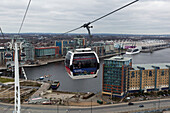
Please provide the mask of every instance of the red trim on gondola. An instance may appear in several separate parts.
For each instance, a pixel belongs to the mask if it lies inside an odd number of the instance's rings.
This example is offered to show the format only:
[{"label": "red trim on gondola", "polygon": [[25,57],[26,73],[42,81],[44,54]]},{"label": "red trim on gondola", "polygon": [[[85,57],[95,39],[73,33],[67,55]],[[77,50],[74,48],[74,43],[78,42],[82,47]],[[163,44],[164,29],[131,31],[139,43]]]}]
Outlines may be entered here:
[{"label": "red trim on gondola", "polygon": [[72,59],[75,60],[81,60],[92,59],[97,59],[95,58],[80,58],[78,59]]},{"label": "red trim on gondola", "polygon": [[70,69],[66,66],[65,67],[67,72],[71,75]]},{"label": "red trim on gondola", "polygon": [[90,74],[95,74],[95,72],[90,72]]}]

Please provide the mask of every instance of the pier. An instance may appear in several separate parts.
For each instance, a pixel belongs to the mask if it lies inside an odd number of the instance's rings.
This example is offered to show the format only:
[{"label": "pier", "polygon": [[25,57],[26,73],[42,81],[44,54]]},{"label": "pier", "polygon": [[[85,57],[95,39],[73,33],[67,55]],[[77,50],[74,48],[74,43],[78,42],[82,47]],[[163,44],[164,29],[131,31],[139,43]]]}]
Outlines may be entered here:
[{"label": "pier", "polygon": [[51,85],[50,83],[42,83],[41,87],[31,96],[31,98],[35,98],[39,97],[49,89]]},{"label": "pier", "polygon": [[163,45],[153,45],[147,46],[143,46],[141,52],[151,52],[151,54],[154,50],[155,51],[168,48],[170,47],[170,44],[167,44]]}]

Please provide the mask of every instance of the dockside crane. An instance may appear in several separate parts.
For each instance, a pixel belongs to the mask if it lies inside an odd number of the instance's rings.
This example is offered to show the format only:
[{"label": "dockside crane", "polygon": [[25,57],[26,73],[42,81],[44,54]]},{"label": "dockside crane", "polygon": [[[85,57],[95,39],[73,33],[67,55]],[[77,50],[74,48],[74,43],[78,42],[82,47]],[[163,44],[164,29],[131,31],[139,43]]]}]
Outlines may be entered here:
[{"label": "dockside crane", "polygon": [[3,39],[5,39],[4,34],[1,27],[0,28],[0,29]]}]

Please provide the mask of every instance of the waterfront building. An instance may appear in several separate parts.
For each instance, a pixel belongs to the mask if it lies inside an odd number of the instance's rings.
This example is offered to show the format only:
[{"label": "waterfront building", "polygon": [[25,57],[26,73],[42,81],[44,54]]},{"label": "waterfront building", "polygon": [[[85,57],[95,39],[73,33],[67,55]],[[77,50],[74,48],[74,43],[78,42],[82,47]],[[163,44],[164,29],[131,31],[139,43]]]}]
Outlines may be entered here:
[{"label": "waterfront building", "polygon": [[105,50],[103,46],[96,46],[91,48],[93,49],[91,50],[95,51],[98,56],[104,56],[105,54]]},{"label": "waterfront building", "polygon": [[[70,42],[69,40],[59,40],[61,41],[57,41],[54,43],[56,44],[54,45],[59,47],[59,54],[62,55],[64,54],[64,50],[63,52],[64,48],[67,48]],[[67,53],[66,51],[65,53]]]},{"label": "waterfront building", "polygon": [[23,62],[28,61],[34,61],[35,55],[35,48],[31,43],[24,41],[24,42],[20,44],[20,54],[19,52],[21,61],[25,61]]},{"label": "waterfront building", "polygon": [[112,96],[117,96],[122,97],[128,93],[138,92],[157,91],[166,90],[170,90],[170,63],[149,64],[133,64],[132,66],[132,59],[127,57],[112,57],[112,58],[104,60],[103,69],[103,90],[102,94],[106,94]]},{"label": "waterfront building", "polygon": [[127,77],[127,83],[128,83],[127,87],[127,91],[130,92],[143,91],[141,92],[154,91],[158,91],[162,90],[169,89],[170,83],[170,71],[168,66],[170,66],[170,63],[162,63],[160,64],[135,64],[132,66],[132,70],[130,70],[129,75]]},{"label": "waterfront building", "polygon": [[127,57],[117,56],[115,57],[114,57],[107,59],[104,60],[103,71],[103,85],[102,90],[103,88],[102,94],[104,94],[114,96],[123,97],[125,95],[126,89],[126,83],[127,85],[126,78],[127,74],[128,76],[128,71],[132,66],[132,59]]},{"label": "waterfront building", "polygon": [[69,47],[63,47],[63,54],[61,55],[66,56],[67,52],[73,49],[73,47],[71,46],[67,46]]},{"label": "waterfront building", "polygon": [[84,48],[86,45],[86,39],[80,36],[81,37],[75,38],[74,39],[74,43],[76,47],[74,48]]},{"label": "waterfront building", "polygon": [[92,50],[95,51],[98,56],[102,56],[105,55],[105,43],[103,42],[94,42],[92,46]]},{"label": "waterfront building", "polygon": [[105,52],[106,54],[110,54],[114,53],[114,42],[112,41],[105,41]]},{"label": "waterfront building", "polygon": [[35,48],[35,57],[38,58],[44,58],[53,57],[53,58],[58,56],[59,54],[59,47],[37,47],[39,48]]},{"label": "waterfront building", "polygon": [[5,61],[5,55],[6,49],[4,47],[0,47],[0,65],[4,65]]}]

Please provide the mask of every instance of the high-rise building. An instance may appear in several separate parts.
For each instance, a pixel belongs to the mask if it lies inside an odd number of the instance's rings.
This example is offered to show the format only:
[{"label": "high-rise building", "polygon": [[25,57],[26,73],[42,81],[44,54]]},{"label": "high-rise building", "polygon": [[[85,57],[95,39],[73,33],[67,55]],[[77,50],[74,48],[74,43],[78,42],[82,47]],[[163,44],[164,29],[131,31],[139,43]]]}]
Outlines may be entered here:
[{"label": "high-rise building", "polygon": [[129,69],[132,67],[132,59],[127,57],[115,56],[117,57],[114,57],[104,60],[103,71],[103,89],[102,94],[106,94],[108,95],[121,97],[125,95],[126,90],[126,86],[127,82],[126,81],[126,77],[128,74]]}]

